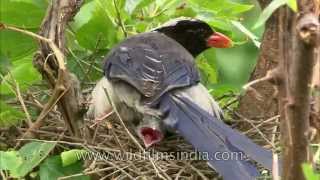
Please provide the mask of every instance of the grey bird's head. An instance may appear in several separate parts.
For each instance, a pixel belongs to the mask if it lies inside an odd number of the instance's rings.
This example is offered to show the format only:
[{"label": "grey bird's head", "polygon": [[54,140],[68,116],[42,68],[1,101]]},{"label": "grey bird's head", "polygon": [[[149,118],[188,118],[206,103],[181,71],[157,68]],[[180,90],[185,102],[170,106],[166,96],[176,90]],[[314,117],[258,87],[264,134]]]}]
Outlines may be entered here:
[{"label": "grey bird's head", "polygon": [[145,114],[142,120],[136,129],[138,135],[140,139],[142,139],[145,146],[147,148],[158,143],[164,138],[165,132],[163,125],[162,119],[154,115],[147,115]]},{"label": "grey bird's head", "polygon": [[195,57],[202,52],[207,49],[212,47],[215,48],[227,48],[232,47],[232,42],[230,38],[221,33],[214,31],[206,22],[196,19],[187,18],[183,17],[184,18],[178,18],[170,21],[166,23],[160,27],[153,29],[153,31],[161,32],[162,33],[177,41],[180,44],[186,49]]}]

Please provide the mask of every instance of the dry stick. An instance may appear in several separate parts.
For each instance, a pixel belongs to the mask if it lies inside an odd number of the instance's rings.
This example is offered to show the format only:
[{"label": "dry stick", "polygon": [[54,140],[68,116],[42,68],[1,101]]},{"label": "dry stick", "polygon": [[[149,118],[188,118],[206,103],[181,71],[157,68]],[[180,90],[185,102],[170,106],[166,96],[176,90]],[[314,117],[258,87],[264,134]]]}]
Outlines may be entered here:
[{"label": "dry stick", "polygon": [[[118,137],[113,128],[111,123],[107,121],[107,123],[106,121],[107,127],[111,132],[113,136],[116,140],[117,143],[121,149],[121,152],[124,153],[125,153],[124,147],[120,141],[119,137]],[[136,171],[134,172],[138,174],[140,172],[137,167],[136,167],[134,163],[131,162],[133,161],[129,161],[129,163]],[[109,112],[108,114],[110,114]]]},{"label": "dry stick", "polygon": [[105,161],[107,160],[103,161],[109,164],[119,170],[131,179],[134,179],[132,176],[123,169],[119,167],[119,166],[115,164],[110,161]]},{"label": "dry stick", "polygon": [[105,93],[113,109],[113,110],[119,119],[121,124],[124,128],[126,132],[134,143],[136,144],[141,151],[144,151],[144,149],[136,139],[131,133],[128,128],[127,128],[118,111],[115,104],[114,103],[110,96],[107,88],[104,88]]},{"label": "dry stick", "polygon": [[[66,89],[63,85],[63,74],[65,69],[64,56],[62,52],[60,50],[51,39],[46,38],[29,31],[24,30],[11,26],[6,25],[4,24],[0,24],[0,26],[4,28],[5,29],[7,29],[18,32],[28,35],[32,37],[48,43],[48,44],[51,48],[53,52],[56,57],[59,67],[57,84],[52,96],[51,97],[48,103],[47,103],[42,111],[36,121],[30,128],[31,129],[36,129],[40,127],[38,126],[41,126],[42,121],[48,113],[54,106],[64,94],[66,92],[67,92],[68,88]],[[30,131],[28,131],[22,136],[24,137],[30,133]]]},{"label": "dry stick", "polygon": [[279,121],[280,115],[279,118],[276,119],[276,122],[272,132],[272,136],[271,140],[275,145],[276,141],[276,134],[278,127],[278,123]]},{"label": "dry stick", "polygon": [[112,109],[111,111],[106,114],[103,116],[99,118],[96,118],[94,123],[89,127],[92,128],[103,121],[105,119],[112,115],[114,112]]},{"label": "dry stick", "polygon": [[27,118],[28,127],[30,128],[33,125],[32,120],[27,108],[26,107],[25,102],[24,104],[24,100],[21,95],[20,89],[18,83],[14,80],[16,88],[17,96],[22,107],[25,114]]},{"label": "dry stick", "polygon": [[243,119],[250,124],[253,128],[257,130],[257,131],[264,140],[272,146],[272,148],[274,148],[275,150],[275,146],[264,134],[264,133],[259,130],[255,124],[251,122],[252,121],[248,119],[239,113],[235,112],[235,115],[241,118],[242,119]]},{"label": "dry stick", "polygon": [[68,179],[70,178],[74,178],[80,176],[88,175],[93,174],[100,172],[107,171],[113,169],[113,167],[106,167],[108,168],[99,169],[95,170],[82,173],[75,174],[67,176],[59,177],[58,180]]},{"label": "dry stick", "polygon": [[[262,127],[261,126],[274,120],[276,120],[280,118],[280,115],[277,115],[261,122],[260,124],[256,125],[256,128]],[[243,133],[243,134],[247,134],[254,130],[255,128],[252,128],[248,130],[244,132]]]},{"label": "dry stick", "polygon": [[273,70],[269,70],[265,76],[261,78],[257,79],[254,80],[246,84],[242,87],[244,90],[245,91],[249,91],[249,90],[253,92],[255,95],[255,96],[258,100],[262,100],[263,99],[261,94],[256,90],[252,87],[253,85],[266,81],[271,81],[272,79],[276,79],[277,77],[276,78],[278,71],[278,69],[271,69]]},{"label": "dry stick", "polygon": [[0,172],[0,173],[3,180],[7,180],[5,175],[1,169]]},{"label": "dry stick", "polygon": [[107,178],[119,172],[120,171],[125,171],[123,170],[127,168],[131,166],[129,165],[128,165],[126,166],[116,170],[111,173],[110,173],[99,180],[107,179],[105,178]]},{"label": "dry stick", "polygon": [[176,175],[175,180],[179,180],[180,175],[181,175],[186,168],[187,167],[183,167],[183,169],[182,167]]},{"label": "dry stick", "polygon": [[208,178],[200,171],[192,165],[189,163],[184,163],[187,165],[194,171],[204,180],[208,180]]},{"label": "dry stick", "polygon": [[[57,136],[58,134],[53,132],[41,130],[33,130],[31,131],[39,134],[42,134],[50,136]],[[64,138],[67,139],[77,142],[83,142],[83,139],[73,137],[65,135],[64,134]],[[18,128],[18,130],[22,131],[26,131],[29,129],[25,128]]]},{"label": "dry stick", "polygon": [[23,139],[20,138],[16,140],[19,141],[33,141],[40,142],[55,143],[64,144],[74,146],[78,146],[83,148],[87,150],[90,150],[91,147],[91,149],[102,150],[108,152],[120,152],[120,150],[116,149],[108,148],[104,147],[100,147],[91,145],[85,145],[84,143],[80,143],[64,141],[57,141],[47,140],[33,139],[27,138]]},{"label": "dry stick", "polygon": [[32,37],[48,43],[48,44],[52,50],[57,59],[58,63],[60,69],[64,70],[66,69],[64,61],[64,56],[62,52],[60,50],[51,39],[46,38],[32,32],[25,30],[24,30],[11,26],[0,23],[0,27],[4,27],[2,28],[7,29],[22,33],[28,35]]},{"label": "dry stick", "polygon": [[313,159],[312,160],[312,164],[315,165],[316,165],[319,160],[320,156],[320,145],[319,143],[318,148],[315,154],[314,155]]},{"label": "dry stick", "polygon": [[269,76],[269,73],[267,73],[267,75],[261,78],[257,79],[254,80],[244,85],[243,88],[245,90],[247,90],[254,85],[258,83],[262,83],[261,82],[270,80],[272,77]]},{"label": "dry stick", "polygon": [[264,77],[254,80],[248,83],[243,86],[244,91],[252,91],[257,99],[261,101],[262,99],[263,101],[263,98],[261,94],[257,91],[252,86],[258,83],[264,82],[265,81],[269,81],[275,78],[276,78],[275,75],[277,73],[277,69],[271,69],[273,70],[269,70]]},{"label": "dry stick", "polygon": [[[116,107],[116,106],[111,98],[107,88],[104,88],[105,93],[114,111],[119,119],[121,124],[125,130],[126,132],[134,143],[138,146],[138,147],[142,152],[146,151],[144,149],[136,139],[131,133],[128,128],[127,128],[118,111]],[[155,162],[151,159],[148,160],[151,162],[151,163],[155,170],[155,171],[159,177],[165,179],[160,173],[158,169],[155,164]],[[168,177],[166,178],[170,179],[172,178]]]},{"label": "dry stick", "polygon": [[278,154],[274,153],[273,152],[273,156],[272,171],[272,176],[273,178],[271,179],[276,180],[280,180],[279,167],[279,163]]},{"label": "dry stick", "polygon": [[69,89],[62,89],[58,87],[54,90],[53,94],[46,105],[44,107],[37,119],[29,129],[22,137],[23,138],[29,135],[32,130],[39,129],[42,123],[42,122],[47,115],[57,103],[67,91]]},{"label": "dry stick", "polygon": [[[272,174],[273,180],[278,180],[280,179],[279,166],[279,162],[278,158],[279,160],[278,154],[275,153],[276,149],[273,149],[273,159],[272,170]],[[272,132],[272,138],[271,142],[275,144],[276,138],[276,132],[278,128],[277,123],[276,124]],[[278,122],[280,117],[280,115],[276,120],[276,122]]]},{"label": "dry stick", "polygon": [[[26,107],[23,99],[20,92],[20,88],[19,88],[18,84],[10,72],[9,73],[9,74],[14,83],[14,85],[10,84],[1,74],[0,76],[4,82],[8,84],[10,90],[15,94],[19,101],[21,105],[26,116],[27,120],[28,127],[31,127],[33,123],[32,122],[31,117]],[[15,86],[15,89],[13,89],[13,86]]]}]

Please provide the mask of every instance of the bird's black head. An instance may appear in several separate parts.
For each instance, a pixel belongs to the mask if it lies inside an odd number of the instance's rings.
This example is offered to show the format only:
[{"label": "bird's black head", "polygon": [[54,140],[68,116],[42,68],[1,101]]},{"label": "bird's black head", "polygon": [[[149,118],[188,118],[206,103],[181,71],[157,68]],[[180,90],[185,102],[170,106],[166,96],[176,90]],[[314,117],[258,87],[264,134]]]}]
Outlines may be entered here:
[{"label": "bird's black head", "polygon": [[177,41],[183,46],[195,57],[202,52],[207,49],[211,47],[220,48],[227,48],[232,46],[232,41],[226,36],[220,33],[216,32],[205,22],[197,19],[183,18],[179,18],[166,23],[162,26],[158,28],[154,29],[154,30],[162,33]]}]

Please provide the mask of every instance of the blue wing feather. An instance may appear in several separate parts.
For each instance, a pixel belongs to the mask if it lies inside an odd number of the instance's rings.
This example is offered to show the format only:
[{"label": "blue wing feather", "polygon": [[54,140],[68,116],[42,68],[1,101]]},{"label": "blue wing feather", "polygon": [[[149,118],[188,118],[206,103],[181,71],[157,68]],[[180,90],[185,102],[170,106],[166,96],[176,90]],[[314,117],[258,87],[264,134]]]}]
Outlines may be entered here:
[{"label": "blue wing feather", "polygon": [[[257,145],[238,131],[231,128],[218,119],[216,114],[209,112],[214,105],[210,107],[204,104],[213,100],[208,98],[210,96],[205,89],[194,86],[193,89],[198,89],[196,95],[193,94],[186,89],[174,91],[164,95],[161,101],[160,107],[163,111],[167,111],[167,115],[164,121],[167,126],[174,129],[193,145],[198,151],[208,153],[210,158],[208,163],[218,171],[222,175],[225,180],[232,180],[237,179],[244,180],[253,179],[260,174],[259,173],[255,166],[244,158],[243,157],[248,157],[256,161],[268,169],[272,170],[272,152],[265,149]],[[225,160],[221,160],[221,158],[217,158],[217,155],[223,153],[230,157],[236,153],[246,155],[241,157]],[[199,96],[207,97],[207,101],[205,102],[201,101]],[[209,107],[204,109],[203,107]]]}]

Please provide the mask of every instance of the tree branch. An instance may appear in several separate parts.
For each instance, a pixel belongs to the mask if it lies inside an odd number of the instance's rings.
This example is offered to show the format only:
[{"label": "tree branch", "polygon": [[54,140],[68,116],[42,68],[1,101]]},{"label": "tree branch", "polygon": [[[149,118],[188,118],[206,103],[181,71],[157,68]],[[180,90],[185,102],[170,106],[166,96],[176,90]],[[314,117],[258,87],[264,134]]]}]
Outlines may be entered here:
[{"label": "tree branch", "polygon": [[283,147],[283,170],[282,179],[287,180],[291,179],[300,180],[304,179],[304,177],[301,165],[311,159],[309,148],[309,125],[311,97],[311,90],[310,86],[313,73],[313,67],[315,60],[315,52],[318,41],[317,41],[319,34],[319,25],[318,16],[313,12],[315,5],[312,0],[299,0],[298,5],[299,13],[294,13],[287,8],[283,8],[281,12],[281,30],[279,33],[280,55],[284,59],[279,65],[283,73],[282,82],[279,86],[279,97],[281,113],[281,131]]},{"label": "tree branch", "polygon": [[69,72],[65,66],[65,55],[66,51],[65,42],[65,37],[64,35],[67,24],[73,17],[79,8],[82,2],[81,0],[56,0],[51,3],[48,8],[47,13],[40,28],[39,34],[37,37],[39,40],[40,50],[34,59],[34,65],[53,89],[53,95],[44,108],[31,130],[38,129],[41,125],[45,117],[52,107],[57,103],[69,132],[77,137],[81,137],[81,125],[83,121],[81,111],[81,105],[82,95],[80,91],[80,84],[76,76]]}]

